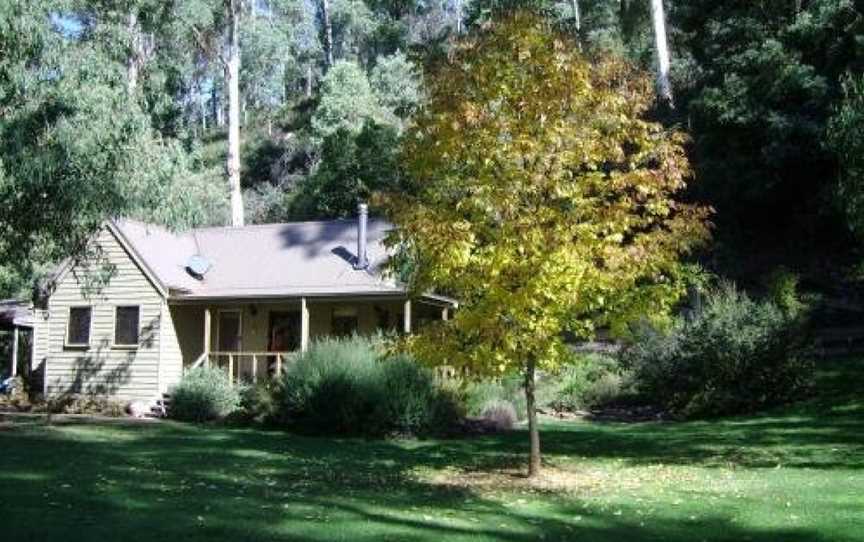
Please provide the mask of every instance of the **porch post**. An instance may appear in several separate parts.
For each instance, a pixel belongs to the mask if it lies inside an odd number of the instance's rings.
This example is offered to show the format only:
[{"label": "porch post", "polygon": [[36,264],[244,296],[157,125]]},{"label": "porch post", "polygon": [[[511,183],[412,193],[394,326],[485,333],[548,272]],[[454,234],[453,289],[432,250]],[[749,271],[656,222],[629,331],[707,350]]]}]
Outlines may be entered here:
[{"label": "porch post", "polygon": [[404,316],[403,326],[403,330],[405,334],[411,334],[411,319],[412,321],[411,312],[411,300],[407,299],[404,304],[404,311],[403,318]]},{"label": "porch post", "polygon": [[203,340],[204,338],[203,352],[205,355],[205,366],[210,367],[210,359],[209,352],[210,354],[211,322],[211,311],[209,307],[205,307],[204,312],[204,331]]},{"label": "porch post", "polygon": [[17,375],[18,347],[19,343],[19,328],[14,325],[13,332],[12,362],[11,372],[11,376],[14,377]]},{"label": "porch post", "polygon": [[449,318],[449,308],[445,306],[442,309],[441,319],[446,322]]},{"label": "porch post", "polygon": [[309,311],[307,301],[305,297],[301,297],[301,352],[306,352],[308,348],[309,344]]}]

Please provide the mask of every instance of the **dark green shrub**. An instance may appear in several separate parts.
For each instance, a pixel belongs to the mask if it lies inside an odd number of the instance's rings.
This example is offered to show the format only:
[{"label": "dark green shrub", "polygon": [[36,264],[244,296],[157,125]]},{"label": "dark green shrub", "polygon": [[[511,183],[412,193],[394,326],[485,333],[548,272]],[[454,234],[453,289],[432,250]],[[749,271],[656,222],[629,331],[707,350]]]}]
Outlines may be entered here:
[{"label": "dark green shrub", "polygon": [[315,343],[288,368],[278,392],[281,421],[302,431],[320,434],[349,434],[382,435],[387,434],[420,435],[444,430],[459,417],[460,409],[454,395],[438,386],[430,371],[405,355],[383,360],[375,342],[369,339],[356,337],[348,339],[324,339]]},{"label": "dark green shrub", "polygon": [[305,432],[359,434],[368,431],[360,424],[369,421],[379,392],[374,384],[378,353],[370,340],[358,337],[346,338],[326,338],[314,343],[289,366],[282,381],[280,403],[282,421],[290,423]]},{"label": "dark green shrub", "polygon": [[728,285],[709,295],[703,311],[692,320],[679,323],[667,333],[646,329],[638,332],[634,342],[622,351],[621,359],[624,366],[632,369],[637,389],[654,402],[684,416],[705,416],[751,412],[760,408],[796,399],[807,389],[812,375],[812,358],[805,324],[800,315],[791,315],[770,301],[757,302]]},{"label": "dark green shrub", "polygon": [[192,370],[183,375],[180,381],[171,391],[171,401],[168,413],[170,417],[185,421],[200,422],[223,419],[236,411],[240,408],[242,387],[232,386],[225,372],[217,368],[200,367]]},{"label": "dark green shrub", "polygon": [[280,384],[277,382],[268,381],[244,387],[241,392],[241,402],[239,411],[235,415],[238,422],[252,422],[260,424],[273,422],[278,416],[279,412],[279,407],[277,399],[279,393],[278,389]]},{"label": "dark green shrub", "polygon": [[433,424],[435,385],[431,372],[421,367],[412,359],[403,356],[399,356],[382,362],[380,384],[382,393],[375,414],[375,419],[384,424],[386,430],[409,434],[426,431]]}]

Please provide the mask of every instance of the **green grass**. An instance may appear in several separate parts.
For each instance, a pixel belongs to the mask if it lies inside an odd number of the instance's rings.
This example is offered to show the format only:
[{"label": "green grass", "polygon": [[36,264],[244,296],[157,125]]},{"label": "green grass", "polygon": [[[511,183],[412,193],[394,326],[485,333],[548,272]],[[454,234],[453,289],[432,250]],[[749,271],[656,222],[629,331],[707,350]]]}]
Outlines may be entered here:
[{"label": "green grass", "polygon": [[41,423],[14,421],[0,424],[0,540],[290,540],[313,541],[418,540],[743,541],[847,541],[864,539],[864,360],[833,363],[820,373],[820,394],[812,400],[762,415],[705,422],[621,424],[546,421],[542,434],[548,477],[535,485],[519,477],[526,447],[525,432],[454,441],[379,441],[320,439],[248,429],[203,428],[172,423],[142,424],[71,424],[47,426]]}]

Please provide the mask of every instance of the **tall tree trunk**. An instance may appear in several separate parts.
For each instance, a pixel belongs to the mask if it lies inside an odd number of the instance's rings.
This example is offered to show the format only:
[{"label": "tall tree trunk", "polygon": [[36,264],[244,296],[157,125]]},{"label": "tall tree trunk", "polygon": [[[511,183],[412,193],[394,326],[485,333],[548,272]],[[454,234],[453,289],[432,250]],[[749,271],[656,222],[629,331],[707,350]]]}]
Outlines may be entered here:
[{"label": "tall tree trunk", "polygon": [[200,118],[201,122],[202,134],[206,132],[207,128],[207,107],[206,103],[205,94],[199,89]]},{"label": "tall tree trunk", "polygon": [[127,17],[127,28],[129,44],[129,50],[127,60],[127,92],[130,96],[134,94],[137,87],[140,71],[140,66],[143,41],[141,33],[141,29],[138,22],[138,14],[134,6],[130,11]]},{"label": "tall tree trunk", "polygon": [[330,14],[329,0],[321,0],[322,18],[324,34],[325,71],[329,69],[333,64],[333,49],[332,26]]},{"label": "tall tree trunk", "polygon": [[529,357],[526,366],[524,388],[526,399],[526,406],[529,430],[530,448],[528,474],[529,478],[539,475],[541,467],[541,455],[535,396],[535,361],[533,357]]},{"label": "tall tree trunk", "polygon": [[571,6],[573,14],[574,22],[574,28],[577,36],[581,30],[581,16],[579,2],[578,0],[571,0]]},{"label": "tall tree trunk", "polygon": [[227,54],[225,60],[225,85],[229,103],[228,126],[228,148],[226,166],[230,194],[231,208],[231,224],[235,227],[244,226],[244,212],[240,174],[240,107],[239,84],[240,55],[239,34],[239,21],[241,14],[241,0],[225,0],[228,22],[228,35]]},{"label": "tall tree trunk", "polygon": [[312,65],[310,61],[306,68],[305,87],[305,94],[306,98],[312,98],[313,76]]},{"label": "tall tree trunk", "polygon": [[462,0],[456,0],[456,29],[457,35],[461,35],[463,28],[463,9]]},{"label": "tall tree trunk", "polygon": [[658,95],[662,102],[670,108],[674,108],[674,103],[670,77],[670,55],[668,46],[664,11],[663,0],[651,0],[651,9],[655,42],[655,49],[657,61],[657,89]]},{"label": "tall tree trunk", "polygon": [[216,89],[216,85],[214,84],[211,89],[211,98],[213,113],[215,120],[216,126],[220,128],[224,127],[224,110],[222,102],[221,104],[221,99]]}]

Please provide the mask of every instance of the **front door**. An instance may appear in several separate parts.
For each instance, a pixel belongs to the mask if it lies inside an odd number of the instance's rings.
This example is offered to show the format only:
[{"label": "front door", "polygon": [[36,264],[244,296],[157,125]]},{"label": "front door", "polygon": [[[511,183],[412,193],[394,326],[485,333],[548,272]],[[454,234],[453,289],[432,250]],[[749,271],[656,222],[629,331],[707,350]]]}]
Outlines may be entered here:
[{"label": "front door", "polygon": [[217,336],[218,351],[223,352],[235,352],[241,350],[241,337],[242,329],[241,314],[239,310],[225,310],[219,312]]},{"label": "front door", "polygon": [[293,311],[291,312],[270,312],[269,335],[269,341],[268,350],[272,352],[288,352],[300,349],[301,336],[301,320],[299,311]]}]

